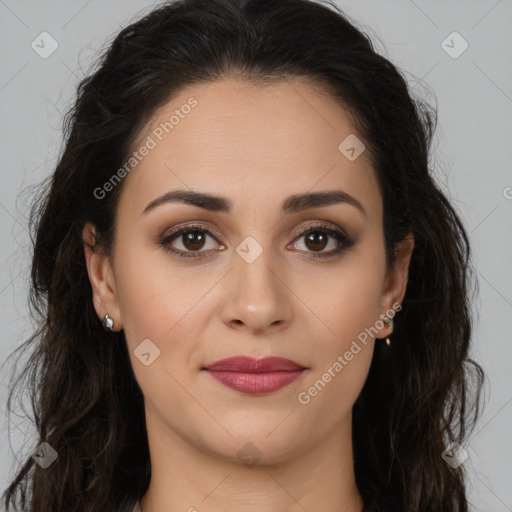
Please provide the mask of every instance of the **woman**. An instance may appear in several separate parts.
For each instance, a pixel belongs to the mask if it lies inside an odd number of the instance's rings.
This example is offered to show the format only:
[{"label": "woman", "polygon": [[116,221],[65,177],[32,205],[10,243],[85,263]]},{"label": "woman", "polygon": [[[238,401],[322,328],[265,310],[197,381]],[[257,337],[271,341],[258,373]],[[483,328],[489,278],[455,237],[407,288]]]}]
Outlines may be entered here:
[{"label": "woman", "polygon": [[97,70],[80,84],[75,105],[66,118],[66,147],[31,219],[35,232],[31,300],[40,316],[40,328],[26,344],[34,352],[18,383],[32,390],[38,443],[3,496],[7,509],[45,512],[225,510],[256,511],[467,511],[463,443],[478,416],[483,370],[470,358],[470,243],[461,221],[429,172],[429,153],[436,112],[410,96],[404,77],[339,10],[306,0],[181,0],[164,4],[121,31],[101,59]]}]

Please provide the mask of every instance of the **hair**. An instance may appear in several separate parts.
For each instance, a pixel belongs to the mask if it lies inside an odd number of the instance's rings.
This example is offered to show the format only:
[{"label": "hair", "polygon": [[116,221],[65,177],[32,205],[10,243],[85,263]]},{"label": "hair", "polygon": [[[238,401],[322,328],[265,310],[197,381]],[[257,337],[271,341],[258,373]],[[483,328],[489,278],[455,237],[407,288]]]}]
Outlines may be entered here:
[{"label": "hair", "polygon": [[47,179],[30,211],[30,229],[33,246],[29,306],[38,328],[16,351],[32,349],[13,385],[7,403],[11,412],[15,389],[30,393],[33,421],[39,437],[37,444],[47,442],[58,452],[58,460],[47,470],[26,457],[2,497],[7,509],[34,512],[129,512],[148,488],[151,471],[142,393],[134,376],[123,332],[105,333],[93,307],[91,287],[86,268],[82,232],[85,222],[92,222],[97,228],[96,246],[108,255],[113,247],[116,209],[124,181],[101,200],[93,194],[126,162],[151,116],[187,85],[215,82],[232,75],[259,86],[298,77],[316,85],[346,109],[367,149],[377,177],[384,204],[383,223],[387,267],[394,263],[396,244],[411,232],[415,241],[402,308],[396,319],[391,347],[376,343],[368,377],[353,407],[353,446],[356,483],[366,506],[376,512],[467,512],[465,466],[451,468],[440,455],[451,442],[462,445],[478,420],[484,372],[468,355],[472,330],[471,304],[477,285],[472,268],[469,241],[462,222],[432,176],[430,152],[437,119],[436,109],[413,96],[401,71],[376,51],[370,38],[335,5],[303,0],[179,0],[160,4],[119,32],[96,61],[97,67],[78,84],[76,101],[65,115],[63,149],[53,174]]}]

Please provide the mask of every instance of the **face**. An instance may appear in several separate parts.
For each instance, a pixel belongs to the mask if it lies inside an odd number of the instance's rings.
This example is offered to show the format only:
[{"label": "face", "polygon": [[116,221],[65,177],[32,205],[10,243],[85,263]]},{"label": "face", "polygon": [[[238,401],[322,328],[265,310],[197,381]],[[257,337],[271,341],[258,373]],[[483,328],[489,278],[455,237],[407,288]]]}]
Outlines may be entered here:
[{"label": "face", "polygon": [[[156,113],[135,148],[143,157],[125,178],[117,212],[115,244],[110,258],[86,251],[95,307],[100,319],[107,313],[116,320],[114,330],[124,329],[135,375],[144,394],[148,425],[160,432],[230,460],[236,460],[241,449],[251,442],[265,462],[281,462],[324,442],[329,436],[350,423],[352,407],[367,377],[375,341],[392,333],[382,319],[404,296],[411,245],[391,271],[386,273],[382,199],[367,152],[357,145],[357,134],[345,110],[310,84],[292,79],[263,87],[252,86],[235,78],[186,88]],[[216,361],[236,356],[285,358],[296,362],[302,370],[252,375],[204,370]],[[178,190],[216,197],[181,201],[167,195]]]}]

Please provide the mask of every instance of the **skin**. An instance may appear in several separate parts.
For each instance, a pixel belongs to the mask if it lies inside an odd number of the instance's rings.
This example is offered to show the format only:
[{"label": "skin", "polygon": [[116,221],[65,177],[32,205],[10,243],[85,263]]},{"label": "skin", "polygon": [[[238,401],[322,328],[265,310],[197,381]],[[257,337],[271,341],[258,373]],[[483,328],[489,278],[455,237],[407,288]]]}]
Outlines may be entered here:
[{"label": "skin", "polygon": [[[383,231],[383,202],[366,150],[355,161],[348,161],[337,146],[355,130],[346,111],[315,86],[295,78],[265,86],[249,84],[234,76],[215,83],[187,87],[157,112],[140,137],[141,141],[192,97],[199,102],[126,177],[117,212],[115,244],[111,256],[84,247],[95,308],[100,319],[107,313],[115,320],[114,331],[124,329],[135,375],[143,392],[152,468],[151,484],[141,502],[143,512],[181,511],[302,512],[362,512],[363,502],[355,483],[352,446],[352,408],[366,380],[375,343],[393,332],[386,323],[329,383],[306,404],[299,403],[298,394],[308,390],[351,346],[357,336],[403,299],[414,241],[411,235],[398,247],[396,265],[386,273]],[[200,368],[217,360],[237,355],[286,357],[309,368],[298,380],[273,393],[253,397],[222,385]],[[172,228],[193,223],[222,234],[222,240],[208,234],[198,250],[210,256],[203,258],[181,258],[165,251],[155,240]],[[178,189],[206,192],[228,198],[234,204],[231,213],[213,212],[178,202],[164,204],[142,215],[147,204],[166,192]],[[282,215],[278,209],[289,195],[341,189],[361,202],[366,214],[349,204],[343,203]],[[320,223],[345,230],[355,244],[334,256],[313,260],[307,256],[334,251],[340,244],[330,235],[326,243],[307,243],[307,236],[296,236],[299,228]],[[133,353],[143,339],[151,339],[161,354],[147,367]],[[264,251],[250,264],[235,249],[250,235]],[[260,461],[251,467],[236,455],[249,441],[257,450]],[[194,252],[181,235],[168,244],[183,251]],[[84,243],[94,241],[94,226],[87,224],[83,232]]]}]

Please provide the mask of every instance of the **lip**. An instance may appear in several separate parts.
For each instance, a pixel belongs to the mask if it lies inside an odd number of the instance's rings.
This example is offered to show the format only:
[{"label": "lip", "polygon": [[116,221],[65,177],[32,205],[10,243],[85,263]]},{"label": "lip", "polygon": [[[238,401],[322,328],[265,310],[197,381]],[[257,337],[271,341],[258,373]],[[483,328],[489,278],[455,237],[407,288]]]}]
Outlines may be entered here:
[{"label": "lip", "polygon": [[204,368],[211,376],[224,385],[240,392],[253,395],[269,393],[285,387],[300,377],[307,368],[289,359],[277,357],[269,357],[257,360],[246,356],[239,356],[220,360]]},{"label": "lip", "polygon": [[205,367],[209,371],[227,371],[249,373],[264,373],[284,371],[293,371],[305,369],[305,367],[289,359],[278,357],[267,357],[258,360],[247,356],[238,356],[219,360]]}]

